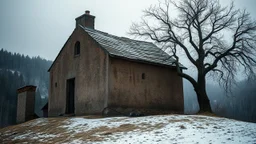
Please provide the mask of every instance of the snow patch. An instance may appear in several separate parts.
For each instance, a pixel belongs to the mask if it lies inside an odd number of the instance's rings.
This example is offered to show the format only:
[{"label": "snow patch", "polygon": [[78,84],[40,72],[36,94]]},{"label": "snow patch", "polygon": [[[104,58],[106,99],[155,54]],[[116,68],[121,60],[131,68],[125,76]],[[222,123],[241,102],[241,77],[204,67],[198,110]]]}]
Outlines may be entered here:
[{"label": "snow patch", "polygon": [[34,122],[31,122],[27,123],[21,125],[23,126],[27,126],[31,127],[36,126],[43,126],[48,124],[48,119],[44,118],[39,118],[35,120],[32,121]]},{"label": "snow patch", "polygon": [[[134,143],[132,144],[147,143],[153,144],[156,143],[166,144],[173,143],[228,143],[237,144],[252,143],[256,143],[256,123],[243,122],[225,118],[213,117],[194,115],[160,115],[154,116],[137,117],[133,118],[129,117],[116,117],[106,118],[90,119],[83,117],[76,117],[64,119],[59,119],[60,121],[55,120],[59,126],[55,128],[65,128],[59,133],[47,133],[47,131],[33,132],[29,130],[34,126],[43,125],[47,127],[49,123],[47,119],[43,118],[21,125],[26,128],[25,133],[15,134],[14,140],[17,139],[29,139],[36,140],[43,143],[49,139],[56,141],[55,138],[61,142],[72,143],[84,143],[107,144]],[[12,131],[5,131],[4,133],[0,133],[6,135],[6,132],[12,133]],[[64,133],[66,136],[62,137]]]},{"label": "snow patch", "polygon": [[[10,69],[4,69],[5,70],[12,73],[13,75],[16,71],[19,77],[21,74],[21,72],[19,71],[14,70]],[[4,70],[2,69],[0,69],[0,70]]]},{"label": "snow patch", "polygon": [[57,136],[52,134],[36,133],[36,137],[35,135],[32,139],[37,139],[48,138],[52,138]]},{"label": "snow patch", "polygon": [[22,139],[24,139],[28,137],[33,133],[29,132],[28,133],[22,134],[14,137],[13,140]]},{"label": "snow patch", "polygon": [[72,141],[67,143],[62,143],[65,144],[84,144],[84,141],[80,140],[81,139],[77,139]]},{"label": "snow patch", "polygon": [[[116,128],[123,124],[133,124],[141,128],[148,129],[145,131],[138,129],[133,131],[125,132],[113,133],[107,137],[104,141],[98,142],[92,142],[95,143],[113,144],[126,143],[161,143],[165,144],[174,143],[242,143],[256,143],[256,124],[232,120],[224,118],[219,118],[203,116],[170,115],[168,116],[152,116],[133,118],[120,117],[99,119],[72,118],[66,121],[66,125],[62,126],[75,133],[85,132],[97,127],[106,126],[110,128]],[[80,143],[81,140],[76,140],[72,143]],[[99,133],[95,133],[96,136],[103,136]]]}]

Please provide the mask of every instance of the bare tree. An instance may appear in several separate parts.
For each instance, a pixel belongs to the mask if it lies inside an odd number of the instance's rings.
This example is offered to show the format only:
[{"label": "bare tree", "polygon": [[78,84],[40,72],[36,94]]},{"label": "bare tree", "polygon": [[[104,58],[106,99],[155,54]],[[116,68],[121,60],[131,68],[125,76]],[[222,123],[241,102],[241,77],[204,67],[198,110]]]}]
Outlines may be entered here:
[{"label": "bare tree", "polygon": [[[173,0],[167,1],[167,0],[163,3],[159,2],[159,5],[149,7],[149,8],[144,11],[144,15],[141,22],[131,25],[130,34],[146,38],[150,38],[163,48],[169,48],[171,55],[171,57],[175,59],[175,62],[179,76],[180,76],[186,79],[192,84],[197,95],[198,101],[200,108],[200,112],[206,111],[211,112],[210,102],[206,92],[206,75],[212,75],[217,78],[226,89],[230,87],[234,82],[237,72],[243,68],[244,73],[249,75],[254,74],[253,68],[256,64],[255,58],[256,54],[256,22],[251,20],[249,13],[248,12],[235,9],[233,3],[226,7],[221,6],[218,0],[181,0],[177,4]],[[182,55],[179,54],[185,54],[186,57],[197,70],[197,77],[196,79],[182,71],[178,64]],[[173,18],[170,14],[171,13],[170,8],[171,4],[179,12],[178,16]]]}]

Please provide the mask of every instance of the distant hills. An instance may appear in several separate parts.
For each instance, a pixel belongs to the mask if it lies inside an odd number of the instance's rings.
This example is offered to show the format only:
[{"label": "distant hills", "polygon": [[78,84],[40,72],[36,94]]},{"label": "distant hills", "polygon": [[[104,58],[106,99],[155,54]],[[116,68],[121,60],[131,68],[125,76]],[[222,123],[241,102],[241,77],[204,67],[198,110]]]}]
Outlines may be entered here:
[{"label": "distant hills", "polygon": [[14,124],[16,120],[16,109],[17,95],[16,90],[21,87],[27,85],[33,85],[37,86],[36,97],[35,110],[38,115],[42,115],[40,110],[42,106],[46,103],[48,95],[49,79],[49,75],[47,71],[53,61],[46,60],[40,57],[31,57],[22,55],[18,53],[12,53],[2,49],[0,51],[0,128],[9,125]]}]

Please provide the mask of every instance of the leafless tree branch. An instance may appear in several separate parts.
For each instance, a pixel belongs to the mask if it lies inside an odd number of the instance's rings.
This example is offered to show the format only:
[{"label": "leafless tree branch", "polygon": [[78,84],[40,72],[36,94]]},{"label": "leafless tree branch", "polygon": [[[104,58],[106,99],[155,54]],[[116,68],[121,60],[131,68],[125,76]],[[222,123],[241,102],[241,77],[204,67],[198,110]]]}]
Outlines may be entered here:
[{"label": "leafless tree branch", "polygon": [[[218,0],[182,0],[178,3],[173,0],[167,0],[163,3],[161,3],[157,6],[152,6],[144,11],[144,16],[141,23],[137,24],[133,24],[130,30],[130,34],[148,38],[163,46],[168,46],[171,51],[171,58],[175,59],[178,74],[182,77],[190,81],[194,87],[198,95],[207,95],[205,91],[205,77],[209,72],[216,73],[219,77],[220,82],[227,90],[234,82],[237,72],[242,70],[238,68],[243,68],[245,74],[252,76],[254,73],[256,62],[256,22],[251,20],[250,15],[246,11],[236,10],[233,3],[228,7],[222,7]],[[183,52],[189,61],[197,68],[198,76],[196,80],[182,71],[179,66],[179,58],[178,51]],[[171,4],[179,13],[178,17],[171,17]]]}]

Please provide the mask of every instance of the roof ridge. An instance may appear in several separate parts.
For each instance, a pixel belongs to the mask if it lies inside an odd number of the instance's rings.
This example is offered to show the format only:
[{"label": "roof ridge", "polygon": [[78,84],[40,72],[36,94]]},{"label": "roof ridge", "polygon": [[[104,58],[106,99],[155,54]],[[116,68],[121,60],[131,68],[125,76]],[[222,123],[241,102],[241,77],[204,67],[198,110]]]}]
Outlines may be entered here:
[{"label": "roof ridge", "polygon": [[[170,56],[169,54],[151,42],[144,41],[131,39],[131,38],[120,36],[118,36],[104,32],[94,29],[89,28],[79,25],[83,30],[87,33],[99,44],[100,44],[103,49],[107,51],[110,56],[115,56],[133,60],[138,61],[143,61],[147,62],[152,63],[170,66],[175,66],[174,62],[173,64],[174,59],[173,58],[169,58]],[[182,68],[184,66],[180,64]],[[168,57],[168,60],[164,60],[167,59]]]},{"label": "roof ridge", "polygon": [[105,35],[107,35],[121,39],[129,39],[131,41],[142,42],[152,44],[153,44],[155,43],[141,40],[137,40],[133,39],[123,36],[117,36],[113,34],[108,33],[103,31],[98,30],[86,27],[83,27],[82,25],[78,25],[84,29],[88,30],[92,32],[95,32],[93,31],[101,33]]}]

